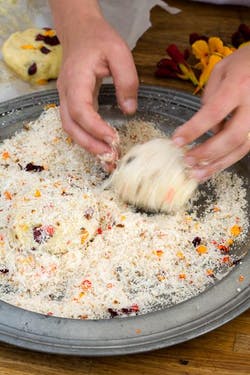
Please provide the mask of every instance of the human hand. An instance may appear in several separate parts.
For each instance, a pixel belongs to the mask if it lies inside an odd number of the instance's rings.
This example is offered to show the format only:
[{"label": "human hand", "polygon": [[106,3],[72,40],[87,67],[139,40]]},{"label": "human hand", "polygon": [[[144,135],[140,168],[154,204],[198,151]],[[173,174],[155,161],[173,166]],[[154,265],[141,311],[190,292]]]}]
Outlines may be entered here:
[{"label": "human hand", "polygon": [[[200,182],[204,181],[211,177],[214,173],[218,172],[230,166],[245,156],[250,150],[250,97],[249,93],[250,89],[250,46],[245,46],[219,62],[214,68],[211,75],[204,92],[201,109],[188,121],[177,129],[173,136],[174,143],[179,146],[184,146],[194,141],[208,131],[212,131],[214,134],[211,138],[187,151],[185,158],[188,165],[192,168],[191,175]],[[224,119],[229,115],[231,115],[228,119]]]},{"label": "human hand", "polygon": [[[138,79],[131,52],[125,43],[108,23],[103,18],[97,6],[93,7],[93,0],[87,5],[85,0],[83,9],[83,1],[74,1],[70,7],[69,2],[62,1],[60,5],[65,2],[63,11],[67,10],[65,18],[58,17],[58,23],[55,15],[55,21],[63,49],[63,61],[57,85],[60,97],[61,115],[63,128],[73,139],[77,143],[93,154],[98,155],[106,164],[107,169],[112,169],[117,156],[118,137],[116,131],[103,120],[97,112],[97,98],[102,79],[111,75],[114,81],[118,103],[122,111],[127,114],[133,114],[137,107],[137,99]],[[73,7],[77,5],[77,10]]]}]

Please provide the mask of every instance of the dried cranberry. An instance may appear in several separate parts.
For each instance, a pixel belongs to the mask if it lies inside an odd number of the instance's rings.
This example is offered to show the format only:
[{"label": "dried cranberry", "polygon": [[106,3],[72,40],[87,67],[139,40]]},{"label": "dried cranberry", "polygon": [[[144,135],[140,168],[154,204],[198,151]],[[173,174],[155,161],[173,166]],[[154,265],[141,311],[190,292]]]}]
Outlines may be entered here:
[{"label": "dried cranberry", "polygon": [[40,51],[44,54],[48,54],[52,51],[44,46],[43,45],[40,49]]},{"label": "dried cranberry", "polygon": [[132,310],[128,308],[122,308],[121,311],[122,313],[128,315],[132,313]]},{"label": "dried cranberry", "polygon": [[45,40],[45,36],[41,34],[37,34],[35,40],[38,41],[44,41]]},{"label": "dried cranberry", "polygon": [[44,170],[44,167],[39,165],[34,165],[33,163],[29,163],[25,166],[24,170],[25,168],[25,171],[29,171],[40,172]]},{"label": "dried cranberry", "polygon": [[9,272],[9,269],[8,269],[4,267],[0,267],[0,273],[5,274]]},{"label": "dried cranberry", "polygon": [[35,242],[37,242],[38,244],[42,244],[40,243],[44,242],[44,232],[41,226],[37,226],[33,228],[33,235]]},{"label": "dried cranberry", "polygon": [[94,214],[94,209],[91,207],[90,207],[85,211],[84,216],[87,220],[93,219],[92,218]]},{"label": "dried cranberry", "polygon": [[45,43],[51,46],[55,46],[60,44],[60,42],[57,36],[55,35],[51,37],[50,36],[46,36],[44,40]]},{"label": "dried cranberry", "polygon": [[117,311],[111,308],[108,308],[108,311],[111,317],[112,318],[113,318],[119,315]]},{"label": "dried cranberry", "polygon": [[198,247],[196,246],[200,245],[201,241],[201,238],[197,236],[197,237],[194,238],[192,242],[195,247]]},{"label": "dried cranberry", "polygon": [[34,62],[28,69],[28,74],[30,75],[34,75],[37,71],[37,64]]},{"label": "dried cranberry", "polygon": [[223,254],[225,254],[229,252],[229,247],[228,247],[224,245],[219,245],[218,248],[221,252]]},{"label": "dried cranberry", "polygon": [[37,34],[35,40],[38,41],[44,41],[44,43],[49,45],[51,46],[55,46],[60,44],[60,42],[57,36],[56,35],[52,36],[46,36],[41,34]]}]

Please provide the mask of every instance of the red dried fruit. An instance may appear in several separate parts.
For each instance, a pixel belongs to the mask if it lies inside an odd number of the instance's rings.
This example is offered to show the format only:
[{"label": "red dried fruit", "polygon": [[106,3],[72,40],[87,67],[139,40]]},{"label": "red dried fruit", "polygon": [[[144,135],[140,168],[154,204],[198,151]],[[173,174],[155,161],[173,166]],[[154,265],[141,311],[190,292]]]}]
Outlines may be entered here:
[{"label": "red dried fruit", "polygon": [[9,269],[4,267],[0,267],[0,273],[5,274],[9,272]]},{"label": "red dried fruit", "polygon": [[54,227],[50,225],[44,227],[42,226],[35,226],[33,229],[33,235],[34,241],[40,244],[47,242],[54,234]]},{"label": "red dried fruit", "polygon": [[111,317],[112,318],[113,318],[119,315],[117,311],[118,310],[111,309],[113,308],[108,308],[108,311]]},{"label": "red dried fruit", "polygon": [[43,45],[40,49],[40,51],[44,54],[48,54],[52,51],[51,50],[44,46]]},{"label": "red dried fruit", "polygon": [[24,170],[29,172],[32,171],[36,172],[40,172],[44,170],[44,167],[39,165],[34,165],[33,163],[29,163],[25,166]]},{"label": "red dried fruit", "polygon": [[224,245],[218,245],[218,249],[220,250],[222,254],[225,254],[229,252],[229,247],[228,247]]},{"label": "red dried fruit", "polygon": [[28,69],[28,74],[30,75],[34,75],[37,71],[37,64],[34,62]]},{"label": "red dried fruit", "polygon": [[36,243],[40,244],[44,242],[44,232],[42,228],[42,226],[37,226],[33,228],[33,237]]},{"label": "red dried fruit", "polygon": [[195,247],[198,247],[196,246],[200,245],[201,241],[201,238],[197,236],[197,237],[194,238],[192,242]]},{"label": "red dried fruit", "polygon": [[55,46],[60,44],[60,42],[57,36],[56,35],[52,36],[46,36],[41,34],[37,34],[35,40],[38,41],[42,41],[46,44],[50,45],[51,46]]},{"label": "red dried fruit", "polygon": [[91,207],[90,207],[85,211],[84,216],[87,220],[93,219],[92,218],[94,214],[94,209]]}]

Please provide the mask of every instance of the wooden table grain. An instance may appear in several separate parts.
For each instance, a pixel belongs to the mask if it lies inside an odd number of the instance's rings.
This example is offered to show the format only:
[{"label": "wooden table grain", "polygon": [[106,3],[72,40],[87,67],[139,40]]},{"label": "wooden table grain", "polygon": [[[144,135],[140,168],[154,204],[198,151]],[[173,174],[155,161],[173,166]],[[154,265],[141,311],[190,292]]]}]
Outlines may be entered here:
[{"label": "wooden table grain", "polygon": [[[161,375],[169,375],[173,374],[188,375],[250,375],[250,310],[235,319],[214,331],[185,343],[168,348],[143,354],[102,358],[84,358],[53,355],[33,352],[5,344],[0,344],[0,375],[98,375],[146,375],[150,374]],[[188,47],[188,34],[195,31],[202,34],[221,36],[225,41],[229,42],[232,33],[242,22],[250,24],[250,8],[227,6],[217,6],[181,1],[168,0],[169,4],[181,8],[182,12],[174,17],[156,6],[151,12],[152,28],[145,33],[138,43],[134,51],[134,56],[141,82],[147,84],[153,84],[183,90],[187,92],[192,92],[193,88],[188,82],[176,81],[171,79],[161,80],[154,78],[155,63],[165,55],[165,47],[174,41],[181,48]]]}]

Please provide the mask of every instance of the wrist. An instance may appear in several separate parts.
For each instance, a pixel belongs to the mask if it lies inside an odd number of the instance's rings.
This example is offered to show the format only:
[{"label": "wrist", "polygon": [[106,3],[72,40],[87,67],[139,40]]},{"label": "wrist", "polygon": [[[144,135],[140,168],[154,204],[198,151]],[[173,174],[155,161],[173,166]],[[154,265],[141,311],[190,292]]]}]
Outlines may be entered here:
[{"label": "wrist", "polygon": [[78,35],[88,24],[93,22],[93,20],[98,21],[98,19],[103,20],[103,17],[99,6],[99,2],[96,0],[49,0],[50,5],[54,21],[55,26],[58,36],[60,40],[63,45],[67,45],[70,41],[75,39]]}]

